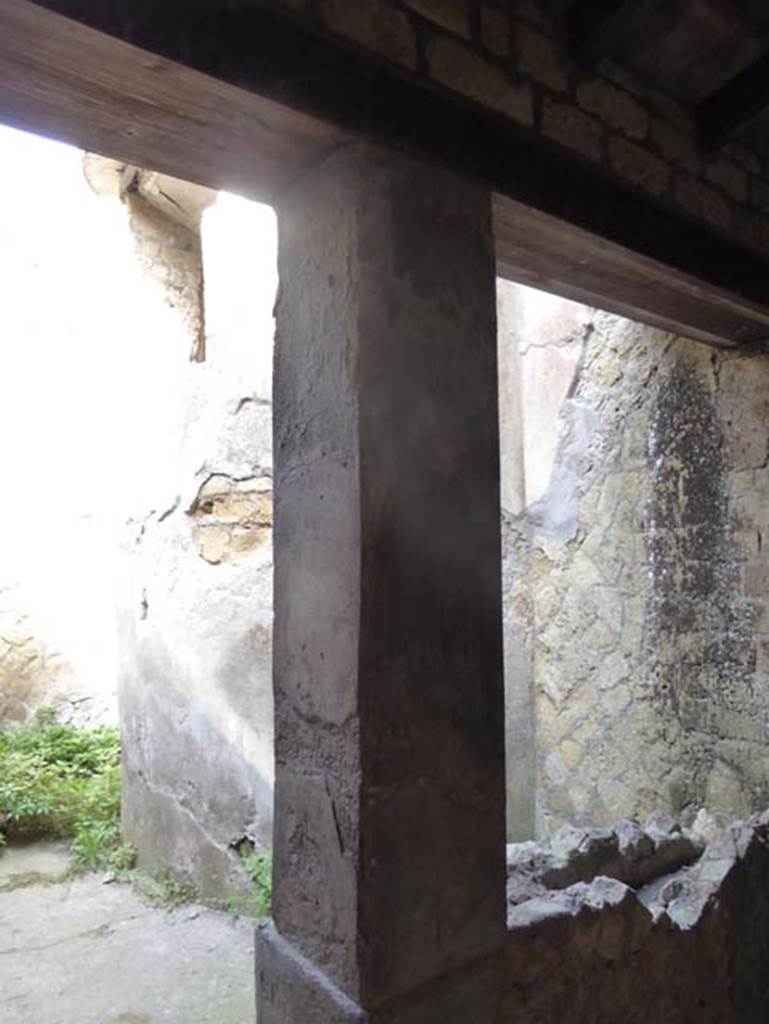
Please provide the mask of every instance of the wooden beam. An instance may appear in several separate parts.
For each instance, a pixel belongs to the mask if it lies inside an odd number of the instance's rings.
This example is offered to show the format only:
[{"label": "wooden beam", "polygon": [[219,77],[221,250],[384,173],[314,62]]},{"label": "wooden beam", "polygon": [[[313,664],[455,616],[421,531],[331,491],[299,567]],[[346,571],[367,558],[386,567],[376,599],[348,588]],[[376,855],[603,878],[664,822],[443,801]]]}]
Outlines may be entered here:
[{"label": "wooden beam", "polygon": [[214,187],[238,191],[268,201],[291,177],[348,139],[340,129],[215,78],[137,48],[22,0],[0,0],[0,120],[12,126],[40,133],[140,167],[145,167]]},{"label": "wooden beam", "polygon": [[765,113],[769,107],[769,53],[736,76],[698,107],[697,120],[702,145],[710,149],[722,146],[754,120]]},{"label": "wooden beam", "polygon": [[670,267],[631,251],[505,198],[496,196],[493,207],[498,270],[501,276],[685,336],[718,346],[760,342],[769,338],[769,306],[748,303],[727,290],[716,289],[683,272],[672,272]]},{"label": "wooden beam", "polygon": [[[635,317],[689,333],[706,331],[680,282],[697,280],[704,305],[712,294],[719,309],[729,294],[735,319],[719,318],[710,338],[730,343],[768,334],[764,312],[769,309],[769,260],[606,175],[501,116],[305,28],[253,0],[241,10],[232,3],[179,0],[112,0],[108,5],[84,0],[0,0],[0,119],[59,137],[137,165],[269,200],[308,165],[353,138],[365,138],[407,150],[475,179],[497,195],[497,208],[510,214],[500,218],[500,267],[510,274],[515,265],[506,228],[528,207],[553,229],[541,233],[538,273],[565,293],[570,283],[599,307],[632,309]],[[569,269],[562,259],[560,232],[573,230],[572,255],[588,240],[594,241]],[[53,7],[88,19],[109,35],[49,11]],[[595,272],[588,290],[579,261],[592,260]],[[670,280],[668,289],[649,285],[648,266],[657,267],[657,281]],[[634,260],[644,288],[630,287]],[[612,261],[617,252],[625,253],[622,274]]]}]

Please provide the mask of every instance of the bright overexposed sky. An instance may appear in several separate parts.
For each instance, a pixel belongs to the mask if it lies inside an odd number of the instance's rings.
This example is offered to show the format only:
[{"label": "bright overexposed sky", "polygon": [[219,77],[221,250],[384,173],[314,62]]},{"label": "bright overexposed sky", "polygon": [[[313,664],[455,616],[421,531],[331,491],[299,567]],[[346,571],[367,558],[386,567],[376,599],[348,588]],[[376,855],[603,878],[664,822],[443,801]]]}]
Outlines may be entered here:
[{"label": "bright overexposed sky", "polygon": [[2,127],[0,131],[0,327],[0,434],[5,478],[24,482],[25,508],[5,509],[5,516],[21,515],[24,519],[68,515],[78,510],[100,507],[109,496],[104,488],[115,453],[116,408],[129,412],[126,390],[132,386],[131,374],[126,372],[131,353],[129,325],[121,312],[129,298],[131,253],[130,237],[124,227],[125,213],[119,202],[94,195],[83,175],[81,153],[76,149]]},{"label": "bright overexposed sky", "polygon": [[115,196],[97,196],[84,176],[82,151],[0,126],[0,445],[3,500],[0,504],[0,627],[17,613],[46,649],[61,652],[88,691],[102,686],[113,693],[116,665],[114,613],[120,566],[119,543],[136,536],[137,522],[179,505],[184,486],[194,494],[210,464],[227,469],[232,458],[269,466],[269,439],[241,454],[231,452],[224,424],[246,398],[255,410],[271,395],[272,309],[277,281],[275,216],[269,208],[223,193],[203,216],[203,242],[207,348],[206,363],[190,362],[191,331],[164,279],[169,266],[132,233],[128,208]]}]

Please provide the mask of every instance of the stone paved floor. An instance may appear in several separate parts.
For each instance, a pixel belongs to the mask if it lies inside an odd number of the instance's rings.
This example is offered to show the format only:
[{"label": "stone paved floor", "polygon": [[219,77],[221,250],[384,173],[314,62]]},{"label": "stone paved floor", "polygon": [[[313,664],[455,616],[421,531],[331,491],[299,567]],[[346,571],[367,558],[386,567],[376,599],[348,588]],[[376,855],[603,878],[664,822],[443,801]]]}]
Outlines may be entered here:
[{"label": "stone paved floor", "polygon": [[[0,858],[0,906],[0,1024],[254,1024],[253,957],[253,930],[250,922],[189,904],[169,912],[145,904],[129,885],[103,882],[103,876],[91,875],[74,881],[9,887],[7,851]],[[35,869],[56,862],[55,850],[29,852],[38,859]],[[19,875],[29,871],[29,861],[19,857],[12,863],[18,885]]]}]

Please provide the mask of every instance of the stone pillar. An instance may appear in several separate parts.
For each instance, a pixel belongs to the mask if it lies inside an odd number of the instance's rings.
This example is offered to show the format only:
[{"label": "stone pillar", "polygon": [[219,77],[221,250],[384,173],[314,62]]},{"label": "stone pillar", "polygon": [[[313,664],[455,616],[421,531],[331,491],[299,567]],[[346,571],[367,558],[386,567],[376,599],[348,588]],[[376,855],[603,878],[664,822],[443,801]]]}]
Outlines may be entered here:
[{"label": "stone pillar", "polygon": [[499,478],[494,264],[488,195],[449,174],[364,145],[336,152],[289,191],[279,206],[279,291],[274,392],[276,509],[274,668],[276,735],[274,923],[258,937],[259,1024],[332,1024],[352,1020],[482,1023],[492,1019],[495,961],[505,930],[505,791],[500,573]]}]

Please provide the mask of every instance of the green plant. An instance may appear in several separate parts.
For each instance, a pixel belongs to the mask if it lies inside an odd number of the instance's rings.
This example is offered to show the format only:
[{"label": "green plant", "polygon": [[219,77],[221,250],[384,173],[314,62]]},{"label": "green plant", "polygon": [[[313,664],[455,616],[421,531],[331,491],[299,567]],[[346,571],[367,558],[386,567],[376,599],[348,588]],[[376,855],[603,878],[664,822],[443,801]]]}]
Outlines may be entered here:
[{"label": "green plant", "polygon": [[120,843],[120,832],[118,827],[115,823],[102,821],[87,821],[77,823],[72,845],[72,850],[75,868],[83,870],[94,870],[105,867],[110,864],[112,852]]},{"label": "green plant", "polygon": [[108,867],[115,872],[122,874],[135,868],[138,856],[138,852],[135,846],[129,843],[122,843],[113,849],[108,858]]},{"label": "green plant", "polygon": [[153,876],[140,869],[125,869],[120,872],[121,878],[125,881],[130,882],[145,900],[152,905],[165,909],[171,909],[182,904],[190,902],[197,898],[198,894],[192,885],[183,881],[176,876],[171,869],[168,868],[159,874]]},{"label": "green plant", "polygon": [[0,730],[0,841],[4,842],[3,832],[12,838],[59,837],[72,839],[75,869],[86,870],[110,866],[121,847],[119,822],[121,789],[120,744],[117,730],[107,727],[85,730],[57,723],[52,709],[46,708],[38,712],[30,724]]},{"label": "green plant", "polygon": [[267,917],[271,914],[272,894],[272,852],[261,853],[250,852],[242,855],[243,864],[254,887],[249,909],[252,914],[259,919]]}]

